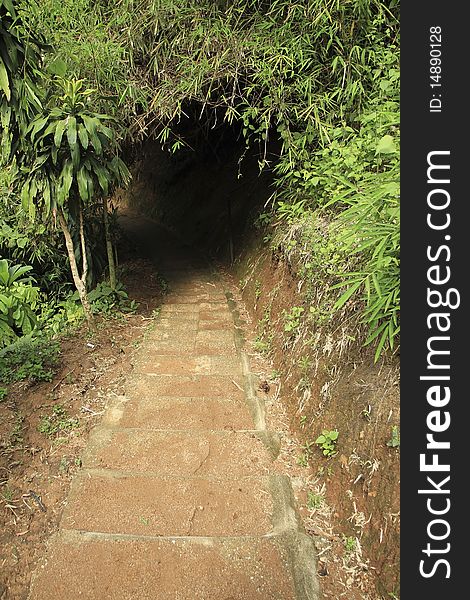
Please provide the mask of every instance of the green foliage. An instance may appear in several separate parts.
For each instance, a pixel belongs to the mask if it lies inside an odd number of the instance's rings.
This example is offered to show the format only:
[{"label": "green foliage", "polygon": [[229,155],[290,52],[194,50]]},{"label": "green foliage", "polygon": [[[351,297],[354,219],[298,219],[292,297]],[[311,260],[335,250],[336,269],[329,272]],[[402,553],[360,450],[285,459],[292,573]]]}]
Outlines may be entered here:
[{"label": "green foliage", "polygon": [[30,379],[34,381],[51,381],[54,371],[58,364],[59,360],[60,348],[58,343],[52,341],[46,337],[33,338],[30,336],[25,336],[0,351],[0,382],[9,383],[26,379]]},{"label": "green foliage", "polygon": [[347,223],[342,233],[342,239],[345,243],[345,249],[350,251],[352,256],[361,256],[357,265],[359,269],[348,272],[335,287],[347,287],[336,303],[334,308],[339,309],[358,291],[362,291],[365,307],[362,320],[368,325],[369,333],[366,343],[376,342],[375,360],[377,360],[385,347],[393,349],[400,330],[399,318],[400,302],[400,250],[399,205],[398,197],[393,198],[381,195],[382,189],[378,187],[366,197],[359,195],[354,203],[341,216],[342,223]]},{"label": "green foliage", "polygon": [[137,76],[139,72],[143,75],[142,69],[134,68],[132,61],[142,61],[137,55],[133,58],[131,44],[139,41],[128,39],[124,28],[133,21],[145,18],[141,3],[117,1],[113,4],[103,0],[19,0],[20,12],[33,31],[40,32],[54,49],[44,60],[47,74],[55,76],[83,79],[98,92],[94,100],[94,106],[98,113],[107,112],[113,114],[119,109],[121,118],[128,122],[137,115],[141,106],[146,104],[146,84]]},{"label": "green foliage", "polygon": [[395,426],[392,427],[391,438],[387,443],[387,446],[394,448],[396,448],[400,447],[400,431],[399,427],[395,425]]},{"label": "green foliage", "polygon": [[12,265],[5,259],[0,259],[0,348],[8,344],[19,336],[31,333],[35,327],[37,322],[35,312],[38,302],[38,288],[33,285],[33,278],[24,276],[31,270],[31,266]]},{"label": "green foliage", "polygon": [[89,294],[89,298],[93,312],[109,315],[117,311],[126,312],[133,312],[137,307],[135,301],[129,301],[128,295],[120,281],[113,290],[107,282],[101,282]]},{"label": "green foliage", "polygon": [[0,0],[0,166],[5,164],[9,161],[20,144],[29,120],[32,114],[41,108],[40,93],[37,87],[37,81],[40,75],[39,70],[41,62],[41,51],[44,47],[41,36],[27,28],[18,13],[18,2],[14,0]]},{"label": "green foliage", "polygon": [[66,335],[75,331],[84,322],[84,316],[83,307],[77,302],[76,293],[69,293],[64,299],[55,299],[49,302],[42,304],[39,319],[41,330],[46,335],[54,336],[55,335]]},{"label": "green foliage", "polygon": [[296,257],[302,277],[306,278],[310,288],[328,280],[331,290],[341,289],[341,293],[331,306],[328,295],[324,295],[324,307],[331,315],[343,308],[351,299],[362,303],[362,319],[368,330],[366,344],[376,344],[375,361],[388,348],[393,350],[398,346],[400,297],[399,174],[399,74],[398,53],[394,45],[375,49],[380,60],[373,72],[373,85],[361,111],[356,116],[355,122],[348,124],[344,121],[330,131],[328,143],[317,148],[308,142],[308,134],[304,132],[300,151],[296,160],[297,169],[291,170],[288,158],[282,158],[276,168],[280,175],[278,181],[284,200],[278,202],[276,215],[289,226],[284,228],[284,236],[275,238],[288,258]]},{"label": "green foliage", "polygon": [[162,141],[185,143],[177,134],[177,121],[190,113],[200,116],[204,127],[215,126],[222,121],[237,122],[246,138],[264,145],[273,132],[280,137],[292,160],[303,144],[302,132],[307,131],[310,140],[327,141],[335,121],[349,115],[353,116],[362,105],[375,76],[374,68],[381,63],[380,49],[396,43],[398,2],[385,3],[375,0],[342,3],[319,0],[294,4],[286,0],[243,0],[212,2],[205,0],[140,0],[119,0],[112,4],[105,0],[44,0],[39,3],[22,0],[23,13],[27,16],[34,30],[42,33],[55,47],[52,70],[87,79],[100,93],[100,101],[118,108],[122,119],[131,125],[130,131],[145,132],[147,128],[154,129]]},{"label": "green foliage", "polygon": [[67,433],[79,427],[80,424],[78,419],[70,417],[63,406],[59,404],[55,404],[50,415],[42,416],[37,428],[39,432],[50,438],[56,438],[62,434]]},{"label": "green foliage", "polygon": [[320,494],[315,493],[309,490],[307,493],[307,507],[311,510],[315,510],[321,507],[324,501],[324,497]]},{"label": "green foliage", "polygon": [[[128,172],[119,161],[117,122],[127,126],[122,135],[130,141],[151,134],[174,150],[193,141],[190,136],[202,136],[226,122],[250,145],[258,147],[260,167],[273,168],[276,176],[275,214],[262,213],[257,225],[274,227],[265,237],[276,242],[291,265],[297,263],[308,295],[321,286],[324,302],[313,316],[320,325],[337,311],[362,310],[366,342],[376,346],[376,361],[387,349],[396,350],[399,344],[399,224],[398,201],[399,129],[399,5],[397,1],[364,0],[351,2],[321,0],[293,3],[288,0],[217,0],[118,0],[112,4],[107,0],[0,0],[1,36],[19,44],[18,65],[11,64],[1,76],[0,101],[5,155],[11,156],[10,148],[22,138],[31,149],[23,163],[23,215],[48,214],[57,207],[65,207],[78,260],[84,251],[79,235],[79,209],[128,179]],[[1,255],[37,267],[36,262],[21,254],[36,233],[15,227],[15,221],[9,221],[0,233]],[[85,217],[88,240],[98,239],[90,211]],[[280,155],[273,158],[267,143],[273,139],[280,144]],[[44,37],[54,48],[49,54],[39,49]],[[87,247],[87,259],[91,265],[99,251]],[[61,97],[49,92],[58,82],[62,86]],[[38,71],[42,60],[45,66],[40,85]],[[5,254],[9,238],[15,241]],[[296,320],[285,321],[295,328]],[[24,135],[18,135],[20,121]]]},{"label": "green foliage", "polygon": [[290,334],[295,334],[298,330],[300,326],[301,322],[301,318],[303,314],[305,309],[302,307],[293,306],[289,311],[283,310],[284,324],[284,331]]},{"label": "green foliage", "polygon": [[0,255],[14,263],[31,265],[38,286],[42,291],[52,295],[62,294],[69,285],[69,268],[67,262],[62,238],[57,231],[41,222],[31,222],[28,215],[23,211],[19,195],[15,193],[12,169],[0,168]]},{"label": "green foliage", "polygon": [[333,456],[336,452],[336,445],[339,434],[338,430],[328,430],[324,429],[319,437],[314,441],[322,450],[324,455],[328,457]]},{"label": "green foliage", "polygon": [[31,121],[27,131],[27,137],[31,147],[31,152],[21,166],[25,176],[21,188],[22,207],[34,218],[38,207],[47,216],[53,211],[66,205],[73,215],[75,202],[90,203],[98,194],[109,195],[113,185],[127,182],[130,176],[129,171],[117,154],[117,141],[115,131],[104,122],[112,122],[111,116],[94,113],[86,108],[94,90],[85,87],[82,80],[64,80],[57,77],[57,82],[61,95],[53,101],[54,106]]}]

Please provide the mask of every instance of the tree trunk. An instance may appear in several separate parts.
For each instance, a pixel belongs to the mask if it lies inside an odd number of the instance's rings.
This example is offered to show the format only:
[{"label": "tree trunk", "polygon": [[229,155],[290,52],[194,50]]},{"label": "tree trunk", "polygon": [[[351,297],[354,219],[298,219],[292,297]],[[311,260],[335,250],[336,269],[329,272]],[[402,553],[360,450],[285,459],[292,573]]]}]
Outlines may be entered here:
[{"label": "tree trunk", "polygon": [[79,229],[80,239],[82,258],[82,273],[81,278],[82,282],[86,290],[88,270],[88,265],[84,230],[83,209],[80,201],[79,208]]},{"label": "tree trunk", "polygon": [[107,199],[103,197],[103,216],[105,235],[107,253],[109,273],[110,285],[111,289],[115,291],[116,285],[116,268],[113,250],[113,247],[109,229],[108,212],[108,206]]},{"label": "tree trunk", "polygon": [[[91,308],[87,294],[85,279],[79,275],[72,238],[64,216],[60,208],[58,209],[57,214],[60,226],[64,235],[73,279],[74,283],[79,295],[84,311],[88,323],[91,323],[93,319]],[[81,216],[81,224],[80,228],[82,233],[83,225]],[[86,268],[86,258],[84,264]]]}]

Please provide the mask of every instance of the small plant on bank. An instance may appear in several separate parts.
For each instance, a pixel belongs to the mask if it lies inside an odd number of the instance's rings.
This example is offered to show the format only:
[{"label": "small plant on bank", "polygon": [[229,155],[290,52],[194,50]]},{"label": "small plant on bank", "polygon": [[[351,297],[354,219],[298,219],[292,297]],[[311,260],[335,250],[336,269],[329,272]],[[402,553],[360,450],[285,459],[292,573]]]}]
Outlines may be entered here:
[{"label": "small plant on bank", "polygon": [[353,553],[355,552],[357,547],[356,540],[354,537],[350,536],[349,537],[345,537],[344,542],[344,546],[347,553]]},{"label": "small plant on bank", "polygon": [[302,315],[304,311],[303,307],[293,306],[290,311],[283,310],[284,322],[284,330],[286,333],[295,334],[298,330],[300,326],[301,320]]},{"label": "small plant on bank", "polygon": [[6,388],[0,387],[0,402],[4,400],[7,395],[8,392]]},{"label": "small plant on bank", "polygon": [[323,497],[321,494],[317,494],[311,491],[307,491],[307,506],[310,510],[314,510],[319,509],[323,502]]},{"label": "small plant on bank", "polygon": [[269,351],[269,346],[268,342],[264,341],[258,337],[254,342],[254,348],[257,352],[264,353],[268,353]]},{"label": "small plant on bank", "polygon": [[[307,441],[302,445],[302,449],[304,450],[303,454],[299,457],[298,456],[297,462],[300,466],[304,466],[305,468],[308,464],[308,461],[313,452],[312,450],[314,442],[310,441],[311,442]],[[302,425],[302,420],[301,423]]]},{"label": "small plant on bank", "polygon": [[338,430],[328,430],[324,429],[321,434],[314,442],[322,449],[324,456],[329,457],[333,456],[336,452],[336,445],[339,434]]},{"label": "small plant on bank", "polygon": [[68,416],[65,408],[61,405],[58,404],[54,406],[51,414],[42,417],[37,427],[38,431],[50,438],[55,437],[61,433],[67,433],[80,426],[78,419]]},{"label": "small plant on bank", "polygon": [[334,474],[334,469],[330,466],[328,466],[325,470],[325,467],[321,466],[317,469],[317,473],[319,477],[323,477],[324,476],[327,478],[331,478]]},{"label": "small plant on bank", "polygon": [[392,427],[391,438],[387,443],[387,446],[394,448],[396,448],[400,447],[400,432],[399,427],[395,425],[395,426]]},{"label": "small plant on bank", "polygon": [[8,486],[6,486],[3,490],[0,495],[7,503],[11,503],[13,501],[14,493],[13,495],[13,490]]}]

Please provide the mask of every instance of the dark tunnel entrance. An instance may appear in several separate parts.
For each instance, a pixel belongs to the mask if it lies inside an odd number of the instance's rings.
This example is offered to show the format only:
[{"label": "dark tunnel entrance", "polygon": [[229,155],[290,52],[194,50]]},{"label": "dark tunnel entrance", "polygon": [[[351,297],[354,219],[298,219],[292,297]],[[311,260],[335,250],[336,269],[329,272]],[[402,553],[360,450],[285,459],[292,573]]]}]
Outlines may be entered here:
[{"label": "dark tunnel entrance", "polygon": [[[236,129],[225,124],[216,128],[203,130],[196,125],[187,123],[181,134],[190,146],[182,148],[173,153],[163,149],[159,140],[147,139],[138,149],[134,149],[133,179],[128,189],[120,193],[117,198],[119,213],[136,214],[152,219],[175,235],[182,244],[194,247],[205,254],[224,262],[231,262],[241,249],[242,239],[259,212],[269,200],[273,192],[273,174],[269,168],[259,170],[260,151],[255,147],[247,149],[241,135]],[[266,157],[270,165],[274,164],[277,149],[271,144],[267,146]]]}]

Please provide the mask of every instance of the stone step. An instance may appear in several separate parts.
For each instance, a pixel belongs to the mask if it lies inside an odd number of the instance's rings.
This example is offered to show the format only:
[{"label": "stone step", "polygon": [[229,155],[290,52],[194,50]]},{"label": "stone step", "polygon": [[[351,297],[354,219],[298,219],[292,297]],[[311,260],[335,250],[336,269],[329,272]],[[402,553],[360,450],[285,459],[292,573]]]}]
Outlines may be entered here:
[{"label": "stone step", "polygon": [[151,473],[161,476],[213,476],[234,478],[250,475],[266,475],[275,471],[273,460],[279,445],[279,437],[269,432],[247,431],[163,431],[139,429],[113,429],[104,427],[96,430],[91,435],[89,444],[83,456],[83,467],[88,468],[96,468]]},{"label": "stone step", "polygon": [[268,478],[241,478],[237,480],[217,480],[201,478],[166,478],[99,470],[95,471],[83,471],[74,481],[61,522],[61,529],[145,536],[194,536],[225,537],[266,535],[273,532],[274,521],[272,491],[275,484]]},{"label": "stone step", "polygon": [[165,305],[178,304],[184,303],[185,304],[194,304],[215,302],[220,303],[225,302],[226,298],[222,293],[192,290],[184,293],[170,291],[165,297]]},{"label": "stone step", "polygon": [[163,375],[148,375],[136,374],[130,377],[125,386],[125,393],[129,398],[138,400],[145,399],[156,399],[160,397],[189,397],[232,399],[243,401],[245,397],[243,376],[209,375],[179,375],[170,373]]},{"label": "stone step", "polygon": [[241,364],[238,358],[234,359],[224,356],[207,356],[201,355],[192,357],[176,355],[164,355],[160,356],[155,354],[148,355],[144,354],[135,364],[134,369],[135,373],[159,375],[180,375],[184,376],[199,375],[229,375],[233,374],[237,381],[241,373]]},{"label": "stone step", "polygon": [[29,600],[74,600],[78,598],[85,600],[240,600],[292,600],[296,598],[294,582],[286,553],[277,538],[216,538],[136,539],[131,537],[84,534],[64,531],[55,539],[47,563],[38,570],[33,582]]},{"label": "stone step", "polygon": [[227,301],[222,302],[218,301],[211,302],[203,301],[205,302],[193,303],[182,303],[164,304],[160,312],[160,315],[165,316],[174,313],[187,313],[203,311],[209,314],[227,310]]},{"label": "stone step", "polygon": [[118,407],[110,409],[104,417],[104,424],[128,428],[137,428],[167,430],[221,430],[225,429],[246,430],[253,430],[253,420],[250,412],[245,402],[213,398],[162,397],[155,398],[143,398],[138,402],[128,402]]}]

